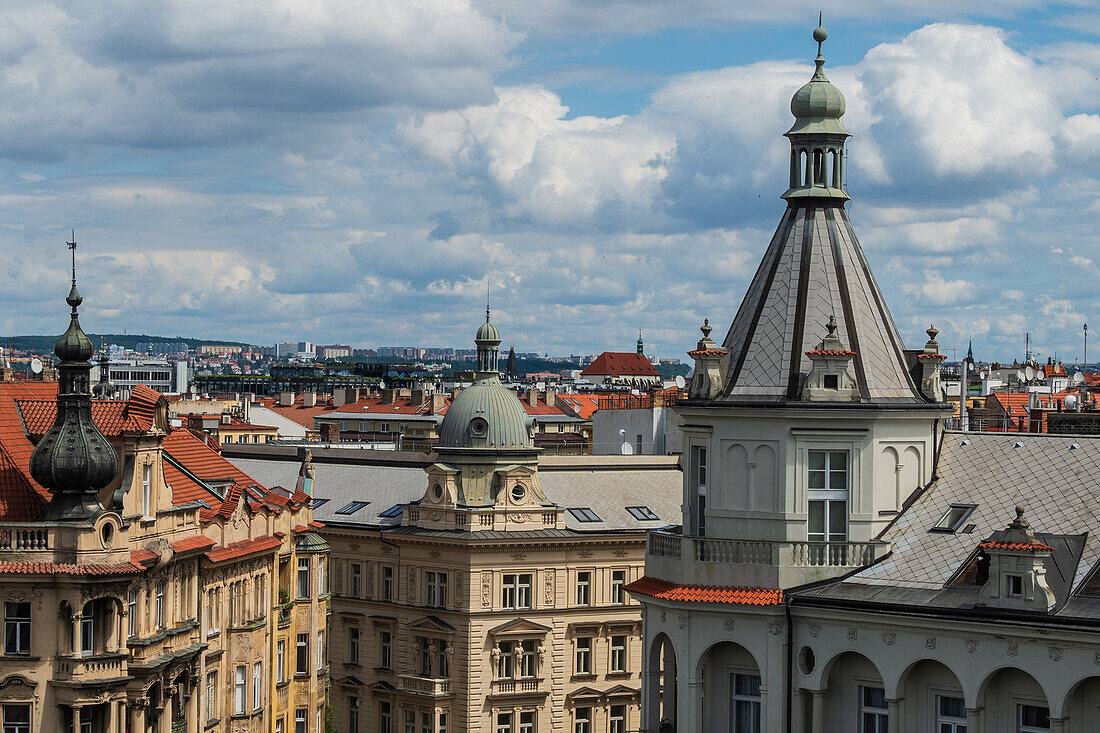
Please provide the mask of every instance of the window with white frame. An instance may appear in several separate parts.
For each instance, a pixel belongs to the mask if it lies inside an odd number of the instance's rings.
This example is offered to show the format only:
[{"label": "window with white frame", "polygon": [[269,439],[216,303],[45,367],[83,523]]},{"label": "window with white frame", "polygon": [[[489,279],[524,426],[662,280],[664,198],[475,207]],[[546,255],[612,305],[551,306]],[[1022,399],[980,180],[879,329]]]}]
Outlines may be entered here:
[{"label": "window with white frame", "polygon": [[514,733],[513,728],[514,713],[510,712],[498,712],[496,719],[496,733]]},{"label": "window with white frame", "polygon": [[518,733],[535,733],[536,713],[533,711],[525,711],[520,713]]},{"label": "window with white frame", "polygon": [[286,668],[285,664],[286,652],[286,644],[285,640],[281,639],[277,641],[276,668],[276,682],[283,682],[286,678]]},{"label": "window with white frame", "polygon": [[574,714],[574,733],[592,733],[592,707],[575,707]]},{"label": "window with white frame", "polygon": [[404,709],[404,733],[416,733],[416,720],[415,711],[410,709]]},{"label": "window with white frame", "polygon": [[149,519],[153,517],[153,512],[151,492],[151,465],[147,463],[143,465],[142,476],[142,510],[145,518]]},{"label": "window with white frame", "polygon": [[156,584],[155,593],[155,621],[157,629],[163,629],[165,626],[165,583],[162,581]]},{"label": "window with white frame", "polygon": [[812,542],[843,542],[848,538],[849,455],[847,451],[810,450],[808,454],[808,522],[807,539]]},{"label": "window with white frame", "polygon": [[317,669],[320,673],[324,668],[324,631],[319,629],[316,633],[316,649]]},{"label": "window with white frame", "polygon": [[327,587],[325,581],[326,580],[325,575],[326,564],[325,559],[322,555],[317,558],[317,589],[318,595],[323,595],[327,593]]},{"label": "window with white frame", "polygon": [[1006,586],[1005,593],[1006,597],[1011,598],[1022,598],[1023,594],[1023,576],[1016,574],[1005,574],[1005,581]]},{"label": "window with white frame", "polygon": [[259,710],[263,704],[263,693],[262,662],[255,662],[253,665],[253,710]]},{"label": "window with white frame", "polygon": [[360,563],[356,562],[350,565],[350,573],[349,592],[352,597],[357,598],[362,597],[362,569]]},{"label": "window with white frame", "polygon": [[85,610],[85,615],[81,617],[80,625],[81,631],[81,653],[88,656],[94,652],[94,618],[90,608]]},{"label": "window with white frame", "polygon": [[526,609],[531,607],[531,596],[532,574],[525,573],[523,574],[504,574],[502,586],[502,607],[506,609]]},{"label": "window with white frame", "polygon": [[307,720],[308,712],[307,708],[297,708],[295,712],[295,733],[308,733],[307,728],[308,724]]},{"label": "window with white frame", "polygon": [[217,671],[210,671],[206,677],[206,716],[207,720],[213,720],[217,718]]},{"label": "window with white frame", "polygon": [[591,571],[578,571],[576,577],[576,593],[575,598],[577,606],[586,606],[591,604],[591,583],[592,575]]},{"label": "window with white frame", "polygon": [[447,600],[447,572],[442,572],[426,571],[425,576],[426,593],[425,602],[426,606],[441,608],[446,606]]},{"label": "window with white frame", "polygon": [[357,627],[349,627],[347,640],[348,642],[348,653],[347,658],[349,664],[359,664],[360,629]]},{"label": "window with white frame", "polygon": [[246,696],[247,692],[246,687],[247,683],[246,680],[247,670],[245,665],[238,665],[235,669],[234,702],[234,713],[238,715],[243,715],[246,711]]},{"label": "window with white frame", "polygon": [[317,733],[321,733],[324,729],[323,723],[324,715],[324,706],[318,706],[316,710],[316,714],[315,718],[316,722],[316,729]]},{"label": "window with white frame", "polygon": [[626,705],[611,705],[609,712],[609,725],[608,727],[609,733],[626,733]]},{"label": "window with white frame", "polygon": [[31,602],[4,602],[5,655],[30,655],[31,615]]},{"label": "window with white frame", "polygon": [[297,598],[308,598],[310,595],[310,561],[308,557],[298,558],[297,583]]},{"label": "window with white frame", "polygon": [[284,733],[284,718],[277,718],[275,721],[275,733]]},{"label": "window with white frame", "polygon": [[938,695],[936,699],[936,725],[937,733],[967,733],[967,715],[963,698]]},{"label": "window with white frame", "polygon": [[30,733],[31,713],[31,704],[6,704],[2,706],[3,728],[3,733]]},{"label": "window with white frame", "polygon": [[296,664],[296,674],[309,674],[308,649],[309,637],[307,633],[297,635],[296,646],[297,653]]},{"label": "window with white frame", "polygon": [[884,688],[859,686],[860,700],[860,733],[888,733],[888,706],[886,701]]},{"label": "window with white frame", "polygon": [[615,604],[625,604],[626,598],[624,587],[626,583],[626,570],[613,570],[611,584],[611,602]]},{"label": "window with white frame", "polygon": [[127,606],[128,637],[135,637],[137,634],[137,590],[132,588],[128,591]]},{"label": "window with white frame", "polygon": [[761,678],[757,675],[732,673],[731,681],[732,733],[760,733],[761,698],[760,694]]},{"label": "window with white frame", "polygon": [[436,733],[447,733],[447,726],[448,720],[447,713],[441,711],[438,716],[438,720]]},{"label": "window with white frame", "polygon": [[707,448],[703,446],[693,446],[691,455],[694,481],[695,504],[692,508],[695,534],[701,537],[706,536],[706,500],[708,476],[708,461]]},{"label": "window with white frame", "polygon": [[381,571],[381,600],[388,601],[394,600],[393,595],[393,568],[390,566],[382,566]]},{"label": "window with white frame", "polygon": [[574,674],[581,675],[591,674],[592,666],[592,637],[579,637],[575,639],[575,665]]},{"label": "window with white frame", "polygon": [[1017,704],[1017,733],[1045,733],[1051,730],[1048,707],[1028,704]]},{"label": "window with white frame", "polygon": [[610,673],[621,673],[626,671],[626,641],[627,637],[624,635],[612,635],[610,641],[609,668]]}]

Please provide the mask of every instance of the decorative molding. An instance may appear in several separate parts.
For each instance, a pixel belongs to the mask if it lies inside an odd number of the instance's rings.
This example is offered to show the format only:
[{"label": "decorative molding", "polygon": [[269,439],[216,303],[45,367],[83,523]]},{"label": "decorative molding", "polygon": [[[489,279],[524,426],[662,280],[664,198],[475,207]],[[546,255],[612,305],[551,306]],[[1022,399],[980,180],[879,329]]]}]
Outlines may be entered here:
[{"label": "decorative molding", "polygon": [[680,629],[687,629],[687,618],[683,616],[679,616],[678,619]]},{"label": "decorative molding", "polygon": [[1006,652],[1009,656],[1013,657],[1017,656],[1018,652],[1018,644],[1014,642],[1007,644]]},{"label": "decorative molding", "polygon": [[14,701],[29,700],[35,698],[36,685],[29,679],[20,675],[10,675],[0,680],[0,700],[7,701]]},{"label": "decorative molding", "polygon": [[896,641],[896,633],[892,632],[882,632],[881,638],[883,643],[887,645],[894,645]]},{"label": "decorative molding", "polygon": [[821,629],[820,625],[816,624],[810,624],[808,627],[808,632],[812,638],[816,638],[819,636]]},{"label": "decorative molding", "polygon": [[848,640],[853,641],[857,639],[858,635],[858,630],[854,627],[849,627],[847,631],[847,636]]},{"label": "decorative molding", "polygon": [[625,548],[618,548],[613,551],[614,556],[622,558],[627,556],[628,552]]},{"label": "decorative molding", "polygon": [[924,642],[924,645],[927,649],[932,650],[936,648],[937,640],[935,636],[927,636]]},{"label": "decorative molding", "polygon": [[965,641],[968,653],[972,654],[976,652],[979,644],[977,640],[969,639]]},{"label": "decorative molding", "polygon": [[528,553],[522,552],[514,552],[511,556],[513,560],[518,561],[522,561],[526,559]]},{"label": "decorative molding", "polygon": [[1060,661],[1063,657],[1063,648],[1053,646],[1048,648],[1048,654],[1050,659],[1055,662]]},{"label": "decorative molding", "polygon": [[660,618],[662,623],[662,624],[666,622],[666,611],[662,609]]},{"label": "decorative molding", "polygon": [[492,606],[493,576],[492,571],[482,571],[482,606],[487,608]]},{"label": "decorative molding", "polygon": [[555,571],[552,569],[546,569],[543,574],[544,576],[544,603],[548,606],[553,606],[555,601]]},{"label": "decorative molding", "polygon": [[733,631],[735,626],[735,622],[733,618],[726,618],[724,621],[723,627],[725,631]]},{"label": "decorative molding", "polygon": [[592,557],[593,553],[590,549],[582,549],[578,551],[578,555],[583,558],[587,559]]},{"label": "decorative molding", "polygon": [[768,629],[770,634],[774,636],[779,635],[783,628],[781,624],[773,622],[769,624]]},{"label": "decorative molding", "polygon": [[433,550],[429,552],[429,557],[432,559],[440,559],[441,557],[441,552],[438,550]]}]

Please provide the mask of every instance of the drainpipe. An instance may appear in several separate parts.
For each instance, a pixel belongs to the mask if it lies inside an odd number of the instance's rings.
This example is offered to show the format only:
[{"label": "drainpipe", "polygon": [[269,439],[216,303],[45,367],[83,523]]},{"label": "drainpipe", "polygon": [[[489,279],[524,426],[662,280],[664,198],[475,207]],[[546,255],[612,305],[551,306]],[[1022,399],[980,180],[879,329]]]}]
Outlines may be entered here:
[{"label": "drainpipe", "polygon": [[787,642],[786,665],[787,682],[786,687],[786,733],[793,733],[793,721],[792,717],[794,688],[793,671],[793,629],[790,598],[788,595],[784,603],[784,607],[787,624]]}]

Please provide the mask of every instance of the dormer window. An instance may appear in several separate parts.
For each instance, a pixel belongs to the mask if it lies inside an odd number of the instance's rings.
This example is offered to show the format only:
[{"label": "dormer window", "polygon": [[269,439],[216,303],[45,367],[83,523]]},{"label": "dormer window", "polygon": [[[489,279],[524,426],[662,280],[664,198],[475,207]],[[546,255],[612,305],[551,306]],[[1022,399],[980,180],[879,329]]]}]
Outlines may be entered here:
[{"label": "dormer window", "polygon": [[825,389],[835,390],[839,389],[839,376],[835,374],[827,374],[823,376],[823,385]]},{"label": "dormer window", "polygon": [[976,505],[960,504],[952,504],[942,517],[934,526],[931,530],[939,532],[957,532],[973,511]]},{"label": "dormer window", "polygon": [[521,484],[517,484],[511,488],[511,497],[515,503],[519,503],[523,501],[527,493],[526,488]]},{"label": "dormer window", "polygon": [[433,499],[438,502],[443,499],[443,489],[441,485],[437,483],[432,486],[431,493]]},{"label": "dormer window", "polygon": [[1023,578],[1021,575],[1009,574],[1005,576],[1006,580],[1006,597],[1011,598],[1021,598],[1023,594]]}]

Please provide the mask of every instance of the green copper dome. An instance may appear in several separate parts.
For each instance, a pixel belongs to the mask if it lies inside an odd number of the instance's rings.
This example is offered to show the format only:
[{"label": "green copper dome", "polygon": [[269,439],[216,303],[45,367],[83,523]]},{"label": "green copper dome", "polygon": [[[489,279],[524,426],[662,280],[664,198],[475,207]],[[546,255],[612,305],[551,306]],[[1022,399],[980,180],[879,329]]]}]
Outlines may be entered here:
[{"label": "green copper dome", "polygon": [[444,417],[439,430],[440,447],[503,449],[533,447],[530,432],[531,421],[516,394],[504,387],[495,375],[480,380],[471,387],[463,391],[453,400]]},{"label": "green copper dome", "polygon": [[810,133],[821,133],[849,135],[839,120],[846,111],[846,104],[843,95],[826,77],[823,70],[825,60],[822,54],[821,45],[827,36],[826,30],[819,25],[812,35],[819,45],[819,53],[815,60],[816,68],[811,80],[801,87],[792,97],[790,108],[797,121],[787,134]]},{"label": "green copper dome", "polygon": [[498,329],[491,323],[487,320],[477,331],[475,337],[475,341],[495,342],[499,345],[501,338]]}]

